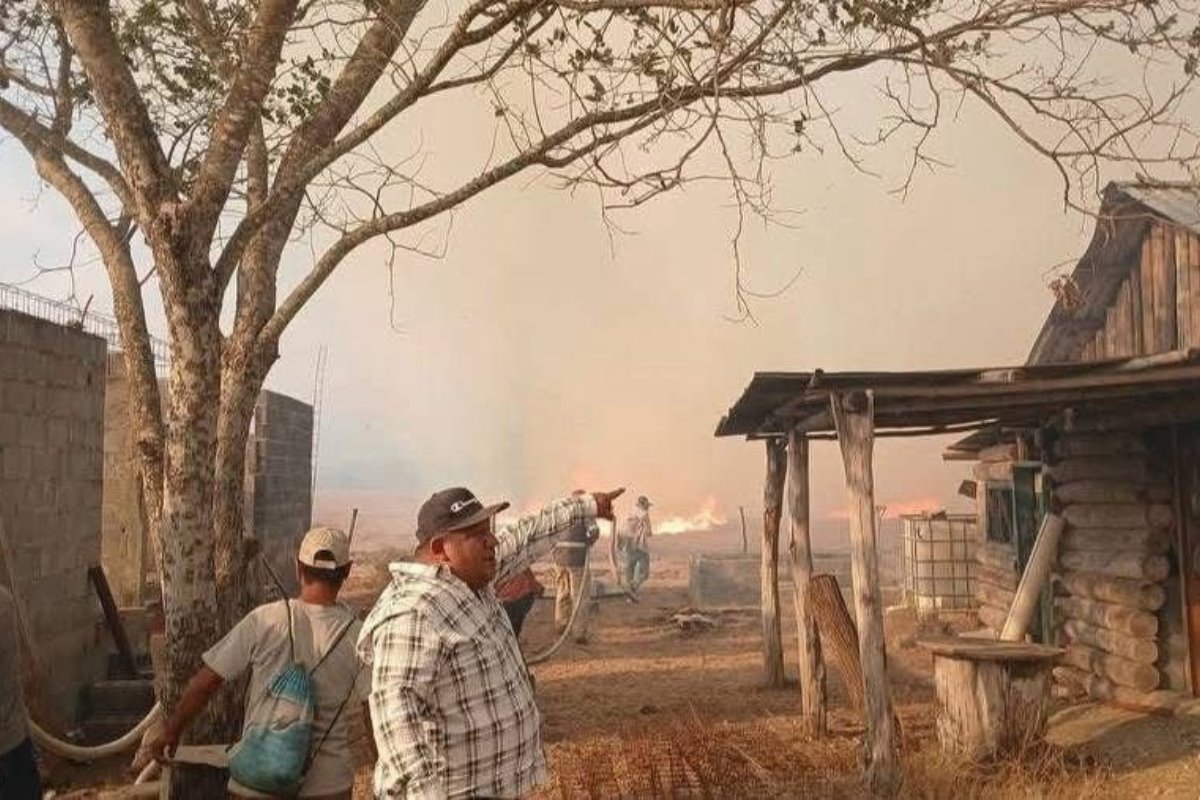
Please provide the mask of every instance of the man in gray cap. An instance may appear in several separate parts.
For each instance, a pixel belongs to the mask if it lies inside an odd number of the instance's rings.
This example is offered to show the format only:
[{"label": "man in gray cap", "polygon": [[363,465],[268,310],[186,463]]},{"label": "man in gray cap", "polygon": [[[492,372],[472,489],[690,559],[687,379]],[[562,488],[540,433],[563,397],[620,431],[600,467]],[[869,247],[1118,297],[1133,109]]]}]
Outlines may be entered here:
[{"label": "man in gray cap", "polygon": [[454,488],[435,493],[419,510],[414,560],[391,564],[392,580],[365,621],[359,640],[359,654],[373,672],[370,705],[379,757],[374,774],[374,796],[412,798],[515,798],[527,795],[548,776],[540,738],[540,720],[530,680],[513,630],[492,585],[522,571],[577,522],[612,517],[612,502],[623,490],[568,497],[496,530],[494,519],[509,503],[485,505],[468,489]]},{"label": "man in gray cap", "polygon": [[[555,569],[556,600],[555,605],[555,628],[558,633],[563,633],[574,617],[575,625],[575,640],[581,643],[586,642],[592,602],[590,578],[588,574],[588,553],[599,537],[599,530],[595,520],[578,520],[556,543],[552,552]],[[573,495],[581,495],[580,490]]]}]

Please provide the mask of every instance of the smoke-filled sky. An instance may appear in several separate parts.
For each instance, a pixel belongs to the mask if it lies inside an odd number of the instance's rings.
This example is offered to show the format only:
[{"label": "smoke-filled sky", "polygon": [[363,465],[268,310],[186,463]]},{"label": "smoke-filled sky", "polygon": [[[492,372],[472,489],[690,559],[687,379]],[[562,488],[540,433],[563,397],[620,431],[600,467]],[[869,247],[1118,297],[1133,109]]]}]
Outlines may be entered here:
[{"label": "smoke-filled sky", "polygon": [[[561,192],[548,177],[526,176],[478,197],[454,216],[443,259],[402,256],[395,267],[393,306],[385,251],[367,246],[351,257],[289,330],[268,387],[310,400],[318,347],[329,348],[318,457],[318,512],[337,518],[357,504],[367,527],[408,535],[418,502],[437,488],[460,483],[523,508],[575,488],[623,485],[656,501],[655,517],[691,516],[705,507],[735,519],[739,504],[753,517],[761,511],[763,445],[712,437],[715,424],[757,370],[910,369],[1021,363],[1052,301],[1046,274],[1080,254],[1092,227],[1084,217],[1064,212],[1061,182],[1054,168],[969,104],[933,136],[931,152],[950,167],[920,174],[906,200],[889,192],[906,169],[907,149],[878,151],[870,164],[883,178],[861,174],[834,152],[806,152],[771,165],[775,206],[800,212],[784,228],[748,223],[741,246],[746,284],[767,293],[801,276],[784,294],[752,305],[757,322],[729,322],[736,310],[730,241],[737,221],[727,186],[698,184],[616,219],[624,232],[609,236],[595,194]],[[52,192],[40,192],[25,154],[8,141],[0,143],[0,237],[6,250],[0,281],[28,279],[33,258],[48,265],[65,261],[76,226]],[[946,438],[880,442],[876,460],[878,501],[898,509],[952,503],[964,467],[940,462]],[[434,108],[411,138],[384,144],[408,154],[413,136],[461,169],[490,137],[490,110]],[[835,518],[846,504],[840,463],[833,443],[814,444],[812,502],[816,517]],[[847,123],[870,129],[882,108],[864,82],[845,83]],[[94,292],[93,309],[111,309],[99,267],[79,271],[80,295]],[[290,280],[312,261],[305,246],[289,255]],[[65,282],[50,278],[29,287],[61,298]]]}]

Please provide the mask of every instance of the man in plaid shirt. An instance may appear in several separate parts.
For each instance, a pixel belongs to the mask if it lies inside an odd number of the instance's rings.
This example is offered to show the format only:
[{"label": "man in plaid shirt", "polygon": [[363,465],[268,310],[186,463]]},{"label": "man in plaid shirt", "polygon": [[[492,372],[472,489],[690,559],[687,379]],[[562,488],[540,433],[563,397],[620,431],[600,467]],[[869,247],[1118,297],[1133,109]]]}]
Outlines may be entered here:
[{"label": "man in plaid shirt", "polygon": [[358,642],[360,656],[372,668],[371,714],[379,755],[374,774],[375,796],[438,800],[456,798],[515,798],[527,794],[547,777],[540,739],[540,721],[528,673],[508,619],[491,586],[524,570],[576,522],[612,517],[612,502],[623,490],[568,497],[496,531],[493,519],[510,505],[501,503],[485,507],[468,489],[454,488],[435,493],[418,512],[417,549],[412,561],[391,564],[392,580],[365,621]]}]

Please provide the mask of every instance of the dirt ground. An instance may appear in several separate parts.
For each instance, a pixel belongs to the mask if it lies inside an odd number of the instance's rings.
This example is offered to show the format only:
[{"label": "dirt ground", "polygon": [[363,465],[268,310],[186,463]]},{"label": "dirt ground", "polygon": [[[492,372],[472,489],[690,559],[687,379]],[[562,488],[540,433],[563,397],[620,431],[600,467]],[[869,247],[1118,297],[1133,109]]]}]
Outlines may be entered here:
[{"label": "dirt ground", "polygon": [[[862,721],[846,707],[836,672],[829,675],[830,735],[819,741],[806,740],[799,732],[796,687],[770,690],[762,686],[761,626],[756,612],[722,612],[715,629],[690,634],[678,630],[669,617],[687,606],[687,557],[673,555],[658,559],[638,605],[617,597],[601,600],[585,644],[567,643],[551,661],[533,668],[553,781],[538,798],[613,797],[865,797],[861,776]],[[969,768],[945,760],[936,748],[930,656],[913,643],[919,631],[911,613],[892,611],[887,618],[890,684],[902,731],[903,797],[1115,797],[1200,797],[1200,717],[1158,718],[1090,705],[1056,709],[1047,735],[1050,743],[1005,763]],[[548,592],[529,617],[521,643],[530,653],[552,641],[552,579],[543,571]],[[348,600],[368,606],[387,578],[381,560],[375,569],[362,569],[347,588]],[[783,600],[783,624],[788,675],[795,675],[795,630],[788,597]],[[363,756],[354,797],[370,798],[370,769]],[[59,794],[75,798],[109,796],[94,789]],[[61,772],[56,785],[80,789],[80,783]],[[114,765],[107,784],[119,782],[119,765]]]}]

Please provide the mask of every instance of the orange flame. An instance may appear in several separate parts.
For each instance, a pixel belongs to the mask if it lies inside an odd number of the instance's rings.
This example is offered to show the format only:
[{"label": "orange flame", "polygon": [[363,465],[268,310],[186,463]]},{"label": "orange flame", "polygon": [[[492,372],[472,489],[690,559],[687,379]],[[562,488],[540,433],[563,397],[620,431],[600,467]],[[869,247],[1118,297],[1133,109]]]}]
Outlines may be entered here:
[{"label": "orange flame", "polygon": [[675,534],[694,531],[706,531],[726,523],[727,519],[719,508],[715,497],[709,496],[703,501],[699,510],[693,515],[689,517],[674,516],[653,524],[654,533]]},{"label": "orange flame", "polygon": [[[886,517],[890,519],[910,514],[918,514],[939,511],[945,508],[944,500],[930,497],[890,503],[886,504]],[[826,518],[833,520],[848,520],[850,516],[849,508],[841,508],[830,512]]]}]

